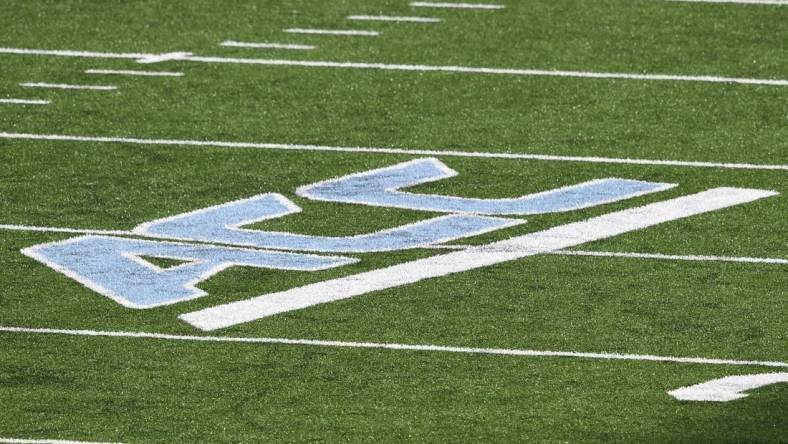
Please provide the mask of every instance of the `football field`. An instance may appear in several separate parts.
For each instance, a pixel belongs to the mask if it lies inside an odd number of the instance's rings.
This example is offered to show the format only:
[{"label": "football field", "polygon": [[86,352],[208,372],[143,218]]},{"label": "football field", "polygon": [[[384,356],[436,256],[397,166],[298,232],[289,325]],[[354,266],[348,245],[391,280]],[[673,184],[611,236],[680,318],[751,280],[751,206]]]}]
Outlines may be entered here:
[{"label": "football field", "polygon": [[405,0],[4,0],[0,10],[0,443],[473,442],[715,442],[788,442],[788,0],[477,0],[420,2]]}]

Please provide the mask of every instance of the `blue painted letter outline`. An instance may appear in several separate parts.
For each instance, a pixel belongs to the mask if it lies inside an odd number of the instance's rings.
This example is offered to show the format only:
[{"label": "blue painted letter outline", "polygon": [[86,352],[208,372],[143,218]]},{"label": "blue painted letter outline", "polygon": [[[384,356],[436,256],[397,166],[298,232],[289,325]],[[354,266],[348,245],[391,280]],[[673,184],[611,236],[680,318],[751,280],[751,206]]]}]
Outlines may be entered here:
[{"label": "blue painted letter outline", "polygon": [[302,187],[297,190],[297,195],[316,200],[349,203],[427,211],[453,213],[499,215],[532,215],[561,212],[586,208],[622,200],[675,187],[675,185],[614,178],[595,180],[557,189],[510,199],[477,199],[448,196],[407,193],[399,189],[457,176],[457,172],[449,168],[438,159],[426,158],[401,163],[393,166],[350,175]]}]

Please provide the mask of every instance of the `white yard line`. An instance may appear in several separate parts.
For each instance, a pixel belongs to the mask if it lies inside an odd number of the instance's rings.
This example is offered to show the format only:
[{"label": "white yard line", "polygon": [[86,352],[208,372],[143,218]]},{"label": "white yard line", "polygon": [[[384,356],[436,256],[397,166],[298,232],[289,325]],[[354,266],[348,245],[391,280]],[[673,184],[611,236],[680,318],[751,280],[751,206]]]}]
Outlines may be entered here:
[{"label": "white yard line", "polygon": [[0,139],[37,140],[150,145],[227,148],[240,149],[259,149],[328,152],[363,153],[372,154],[422,155],[441,157],[483,158],[517,160],[528,160],[640,165],[676,167],[788,171],[788,165],[694,161],[641,159],[586,156],[569,156],[542,154],[519,154],[505,153],[399,148],[349,147],[314,145],[243,142],[165,139],[88,136],[54,135],[0,132]]},{"label": "white yard line", "polygon": [[12,438],[0,437],[0,443],[15,444],[122,444],[120,443],[89,442],[85,441],[66,440],[52,439],[26,439]]},{"label": "white yard line", "polygon": [[316,46],[310,45],[295,44],[275,43],[265,43],[245,42],[241,42],[228,40],[221,43],[220,46],[227,47],[247,48],[264,49],[276,49],[299,50],[312,50],[316,48]]},{"label": "white yard line", "polygon": [[359,30],[339,30],[317,29],[291,28],[283,30],[288,33],[303,34],[327,35],[350,36],[377,36],[381,33],[377,31]]},{"label": "white yard line", "polygon": [[666,1],[680,2],[703,3],[720,3],[743,4],[766,5],[771,5],[788,6],[788,0],[668,0]]},{"label": "white yard line", "polygon": [[139,76],[162,77],[181,77],[185,74],[181,72],[150,71],[130,70],[118,70],[96,69],[89,69],[85,71],[86,74],[107,75],[118,75]]},{"label": "white yard line", "polygon": [[40,83],[32,83],[29,82],[25,83],[20,83],[20,86],[28,88],[60,89],[71,90],[84,90],[107,91],[112,91],[117,90],[117,86],[103,85],[85,85],[63,84],[55,84],[39,82]]},{"label": "white yard line", "polygon": [[481,268],[576,246],[688,217],[718,210],[776,195],[774,191],[732,188],[716,188],[707,191],[602,215],[597,217],[462,250],[416,260],[357,274],[320,282],[204,309],[179,316],[183,321],[203,330],[214,330],[237,325],[279,314],[355,297],[378,291],[412,284],[425,280]]},{"label": "white yard line", "polygon": [[[721,262],[726,262],[756,264],[769,264],[788,265],[788,259],[778,258],[748,257],[740,257],[705,255],[672,255],[653,253],[612,252],[600,251],[572,250],[559,250],[546,254],[569,256],[604,257],[682,261]],[[152,237],[129,230],[111,230],[89,229],[54,227],[10,224],[0,224],[0,230],[31,232],[61,233],[95,235],[126,236],[155,239],[161,239],[158,237]],[[423,248],[434,250],[463,250],[473,247],[469,245],[431,245]],[[198,243],[224,245],[224,243],[198,241]]]},{"label": "white yard line", "polygon": [[443,20],[439,18],[404,16],[387,16],[379,15],[375,16],[365,15],[352,15],[347,17],[348,20],[365,21],[394,22],[426,23],[437,23]]},{"label": "white yard line", "polygon": [[[371,63],[269,59],[195,56],[188,53],[178,52],[158,55],[152,54],[131,54],[102,53],[66,50],[44,50],[9,48],[0,48],[0,54],[10,54],[75,57],[99,57],[103,54],[108,58],[126,58],[135,59],[141,63],[152,63],[173,60],[201,63],[261,65],[264,66],[293,66],[311,68],[326,68],[418,72],[437,72],[450,73],[519,76],[534,76],[615,80],[664,81],[678,81],[744,84],[774,86],[788,86],[788,80],[782,79],[743,78],[702,75],[619,73],[582,71],[478,67]],[[352,31],[292,29],[285,31],[318,34],[355,35],[379,35],[374,31]]]},{"label": "white yard line", "polygon": [[480,9],[493,10],[504,9],[505,5],[491,4],[482,4],[460,3],[429,2],[417,1],[410,3],[410,6],[415,7],[441,8],[450,9]]},{"label": "white yard line", "polygon": [[709,255],[671,255],[652,253],[609,252],[599,251],[565,250],[550,253],[555,255],[574,256],[603,257],[645,259],[665,260],[678,261],[725,262],[741,263],[764,264],[773,264],[788,265],[788,259],[776,258],[744,257],[713,256]]},{"label": "white yard line", "polygon": [[41,328],[31,328],[0,326],[0,332],[7,333],[53,335],[88,337],[129,338],[216,343],[233,343],[312,346],[341,348],[378,349],[406,351],[512,356],[531,357],[549,357],[652,362],[663,362],[710,365],[754,366],[782,368],[788,368],[788,362],[707,358],[701,357],[686,357],[595,352],[558,351],[464,347],[410,344],[362,342],[281,338],[183,335],[137,332],[84,330]]},{"label": "white yard line", "polygon": [[2,98],[0,100],[0,104],[9,104],[32,105],[49,105],[51,102],[48,100],[44,100],[22,99],[18,99]]}]

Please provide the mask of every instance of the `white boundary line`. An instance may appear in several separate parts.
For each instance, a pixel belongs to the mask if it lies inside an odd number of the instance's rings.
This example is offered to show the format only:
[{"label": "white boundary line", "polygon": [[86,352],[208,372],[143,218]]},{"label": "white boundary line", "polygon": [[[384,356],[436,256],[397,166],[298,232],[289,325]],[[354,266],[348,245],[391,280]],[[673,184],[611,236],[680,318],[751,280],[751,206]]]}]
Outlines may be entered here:
[{"label": "white boundary line", "polygon": [[284,30],[284,32],[298,34],[332,35],[341,36],[379,36],[380,32],[376,31],[360,30],[339,30],[317,29],[289,28]]},{"label": "white boundary line", "polygon": [[84,85],[62,84],[55,84],[40,82],[37,83],[27,82],[25,83],[20,83],[20,86],[28,88],[62,89],[71,90],[85,90],[108,91],[118,90],[116,86],[104,85]]},{"label": "white boundary line", "polygon": [[130,70],[118,70],[96,69],[89,69],[84,71],[86,74],[107,75],[120,75],[139,76],[162,77],[181,77],[185,74],[181,72],[148,71]]},{"label": "white boundary line", "polygon": [[[622,73],[557,70],[503,68],[398,64],[294,60],[195,56],[185,52],[178,52],[158,55],[154,54],[140,54],[106,53],[66,50],[54,50],[7,48],[0,48],[0,54],[12,54],[50,56],[103,58],[124,58],[135,59],[140,63],[153,63],[174,60],[204,63],[237,64],[272,66],[291,66],[315,68],[328,68],[420,72],[431,72],[523,76],[536,76],[620,80],[665,81],[681,81],[779,86],[788,86],[788,79],[767,79],[696,75],[656,74]],[[290,29],[285,31],[313,34],[357,35],[378,35],[377,31],[355,31]]]},{"label": "white boundary line", "polygon": [[0,443],[15,444],[122,444],[120,443],[89,442],[85,441],[64,440],[54,439],[24,439],[12,438],[0,437]]},{"label": "white boundary line", "polygon": [[676,2],[701,3],[717,3],[740,4],[768,5],[788,6],[788,1],[784,0],[666,0]]},{"label": "white boundary line", "polygon": [[441,157],[485,158],[498,159],[556,161],[661,166],[732,169],[788,171],[788,165],[714,162],[696,161],[665,160],[552,155],[544,154],[521,154],[484,152],[398,148],[346,147],[314,145],[241,142],[137,138],[90,136],[54,135],[22,133],[0,132],[0,139],[37,140],[108,143],[174,146],[208,147],[223,148],[283,150],[302,151],[339,152],[381,154],[423,155]]},{"label": "white boundary line", "polygon": [[[778,258],[748,257],[704,255],[671,255],[655,253],[610,252],[604,251],[571,250],[559,250],[545,254],[568,256],[625,258],[682,261],[717,262],[726,262],[752,264],[767,264],[788,265],[788,259]],[[151,236],[136,231],[114,230],[84,229],[38,226],[7,224],[0,224],[0,230],[31,232],[64,233],[75,234],[121,236],[128,236],[156,240],[161,240],[161,237]],[[469,245],[428,245],[420,248],[435,250],[463,250],[473,247]],[[228,245],[224,243],[201,241],[191,241],[197,243],[211,245]]]},{"label": "white boundary line", "polygon": [[443,20],[439,18],[406,16],[387,16],[379,15],[375,16],[365,15],[352,15],[347,17],[348,20],[363,21],[393,22],[423,23],[438,23]]},{"label": "white boundary line", "polygon": [[665,356],[642,354],[630,354],[595,352],[554,351],[519,349],[481,348],[414,344],[362,342],[258,337],[237,337],[190,335],[180,335],[140,332],[83,330],[0,326],[0,332],[5,333],[53,335],[93,337],[150,339],[197,342],[315,346],[342,348],[375,349],[472,354],[535,357],[552,357],[649,362],[663,362],[710,365],[752,366],[788,368],[788,362],[751,360],[721,359],[714,358]]},{"label": "white boundary line", "polygon": [[771,264],[788,265],[788,259],[776,258],[742,257],[717,256],[705,255],[670,255],[654,253],[607,252],[601,251],[565,250],[560,250],[550,254],[568,256],[604,257],[621,258],[650,259],[661,260],[688,261],[711,262],[725,262],[740,263],[763,264]]},{"label": "white boundary line", "polygon": [[49,105],[51,102],[48,100],[23,99],[0,98],[0,104],[9,104],[32,105]]},{"label": "white boundary line", "polygon": [[410,6],[415,7],[443,8],[450,9],[478,9],[495,10],[504,9],[505,5],[489,4],[454,3],[433,2],[415,1],[410,3]]},{"label": "white boundary line", "polygon": [[250,48],[261,49],[278,49],[301,50],[312,50],[316,48],[315,46],[311,45],[294,44],[276,43],[265,43],[243,42],[229,40],[221,43],[220,46],[225,47]]}]

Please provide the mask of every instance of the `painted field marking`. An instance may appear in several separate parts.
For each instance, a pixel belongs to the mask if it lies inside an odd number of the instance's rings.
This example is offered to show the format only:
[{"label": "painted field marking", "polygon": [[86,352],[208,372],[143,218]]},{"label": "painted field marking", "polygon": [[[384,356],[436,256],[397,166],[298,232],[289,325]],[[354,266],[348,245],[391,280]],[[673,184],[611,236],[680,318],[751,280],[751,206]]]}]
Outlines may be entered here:
[{"label": "painted field marking", "polygon": [[180,319],[200,329],[208,331],[229,327],[283,313],[350,298],[381,290],[403,286],[425,280],[480,268],[580,245],[657,225],[662,223],[710,212],[776,195],[774,191],[734,188],[717,188],[706,191],[607,214],[582,221],[568,224],[463,250],[416,260],[371,271],[320,282],[271,294],[265,294],[249,299],[225,304],[181,315]]},{"label": "painted field marking", "polygon": [[150,64],[163,62],[170,61],[185,60],[193,54],[189,52],[169,52],[171,53],[155,54],[151,54],[144,57],[138,59],[136,63],[146,64]]},{"label": "painted field marking", "polygon": [[348,20],[363,21],[395,22],[425,23],[438,23],[443,20],[439,18],[407,16],[387,16],[379,15],[375,16],[365,15],[352,15],[347,17]]},{"label": "painted field marking", "polygon": [[[661,74],[616,73],[583,71],[479,67],[368,63],[296,60],[241,58],[194,56],[189,53],[172,53],[160,55],[146,54],[105,53],[65,50],[50,50],[7,48],[0,48],[0,54],[37,55],[43,56],[128,58],[135,59],[140,63],[153,63],[171,60],[177,60],[201,63],[238,64],[273,66],[293,66],[313,68],[327,68],[419,72],[438,72],[451,73],[520,76],[535,76],[619,80],[670,81],[680,81],[745,84],[775,86],[788,86],[788,80],[782,79],[739,78],[735,77]],[[312,34],[354,33],[341,35],[378,35],[377,31],[343,31],[291,29],[285,32],[298,32]]]},{"label": "painted field marking", "polygon": [[788,373],[765,373],[760,374],[737,376],[729,376],[686,387],[678,388],[667,393],[678,400],[687,401],[727,402],[748,397],[744,392],[770,385],[780,383],[788,383]]},{"label": "painted field marking", "polygon": [[768,5],[788,6],[788,1],[784,0],[669,0],[667,1],[680,2],[703,3],[720,3],[743,4]]},{"label": "painted field marking", "polygon": [[489,4],[454,3],[432,2],[416,1],[410,3],[410,6],[415,7],[441,8],[452,9],[480,9],[493,10],[504,9],[505,5]]},{"label": "painted field marking", "polygon": [[422,155],[441,157],[487,158],[496,159],[580,162],[608,164],[621,164],[680,167],[734,169],[788,171],[788,165],[715,162],[671,160],[661,160],[581,156],[568,156],[541,154],[520,154],[485,152],[396,148],[348,147],[314,145],[264,143],[167,139],[58,135],[0,132],[0,139],[36,140],[150,145],[204,147],[246,149],[261,149],[297,151],[339,152],[352,153]]},{"label": "painted field marking", "polygon": [[119,331],[107,331],[0,326],[0,333],[54,335],[86,337],[129,338],[216,343],[233,343],[312,346],[342,348],[374,349],[427,352],[533,357],[548,357],[651,362],[661,362],[708,365],[753,366],[781,368],[788,368],[788,362],[707,358],[701,357],[686,357],[595,352],[553,351],[520,349],[482,348],[416,344],[384,343],[303,339],[255,337],[205,336],[197,335],[178,335],[155,333]]},{"label": "painted field marking", "polygon": [[288,33],[303,34],[327,35],[350,36],[377,36],[381,33],[377,31],[361,30],[339,30],[317,29],[291,28],[283,30]]},{"label": "painted field marking", "polygon": [[[568,256],[603,257],[640,259],[649,259],[677,261],[722,262],[753,264],[765,264],[788,265],[788,259],[780,258],[746,257],[703,255],[673,255],[653,253],[615,252],[578,250],[559,250],[545,254]],[[0,224],[0,230],[31,232],[64,233],[73,234],[101,235],[137,237],[145,239],[161,239],[158,237],[149,236],[130,230],[116,230],[82,229],[55,227],[8,224]],[[423,247],[427,249],[438,250],[444,249],[449,250],[463,250],[473,247],[470,245],[432,245]],[[190,241],[212,245],[228,245],[223,243],[200,241]]]},{"label": "painted field marking", "polygon": [[51,102],[48,100],[26,99],[20,99],[0,98],[0,104],[9,104],[32,105],[49,105]]},{"label": "painted field marking", "polygon": [[265,43],[243,42],[233,41],[229,40],[221,43],[220,46],[225,47],[251,48],[262,49],[277,49],[300,50],[312,50],[316,48],[316,46],[310,45],[295,44],[275,43]]},{"label": "painted field marking", "polygon": [[117,75],[140,76],[163,77],[181,77],[185,74],[181,72],[150,71],[128,70],[118,70],[96,69],[89,69],[84,71],[86,74],[107,75]]},{"label": "painted field marking", "polygon": [[123,444],[121,443],[90,442],[84,441],[67,440],[51,439],[26,439],[12,438],[0,437],[0,443],[15,444]]},{"label": "painted field marking", "polygon": [[716,262],[748,263],[755,264],[767,264],[788,265],[788,259],[776,258],[744,257],[717,256],[709,255],[670,255],[654,253],[611,252],[599,251],[569,250],[560,250],[550,254],[569,256],[604,257],[620,258],[647,259],[681,261]]},{"label": "painted field marking", "polygon": [[62,89],[69,90],[85,90],[108,91],[118,90],[116,86],[104,85],[85,85],[63,84],[54,84],[41,82],[37,83],[25,82],[27,83],[20,83],[20,86],[28,88]]}]

